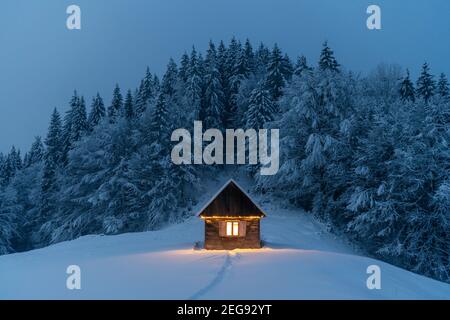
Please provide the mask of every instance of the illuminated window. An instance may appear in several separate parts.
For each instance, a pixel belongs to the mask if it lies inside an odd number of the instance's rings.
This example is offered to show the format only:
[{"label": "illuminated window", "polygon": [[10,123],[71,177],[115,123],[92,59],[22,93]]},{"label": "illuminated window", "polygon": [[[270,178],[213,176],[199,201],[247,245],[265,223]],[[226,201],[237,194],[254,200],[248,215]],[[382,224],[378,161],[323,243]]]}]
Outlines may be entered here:
[{"label": "illuminated window", "polygon": [[239,234],[239,222],[227,222],[226,225],[226,235],[229,236],[238,236]]}]

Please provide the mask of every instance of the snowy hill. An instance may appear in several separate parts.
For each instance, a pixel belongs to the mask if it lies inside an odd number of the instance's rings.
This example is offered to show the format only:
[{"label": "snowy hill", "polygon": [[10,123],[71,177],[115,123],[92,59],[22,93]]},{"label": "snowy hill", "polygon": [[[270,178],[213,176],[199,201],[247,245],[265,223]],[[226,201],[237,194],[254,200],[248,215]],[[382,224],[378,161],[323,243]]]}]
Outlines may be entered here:
[{"label": "snowy hill", "polygon": [[[356,255],[346,245],[325,232],[322,226],[306,213],[279,208],[266,202],[262,204],[270,215],[262,221],[262,236],[266,244],[265,248],[258,250],[209,251],[192,249],[195,242],[203,239],[203,221],[194,217],[184,222],[158,231],[110,236],[88,236],[29,252],[0,256],[0,299],[24,298],[32,299],[207,299],[450,299],[450,285],[424,277],[376,260]],[[76,264],[81,267],[81,290],[66,290],[66,267]],[[367,267],[374,264],[380,266],[382,290],[370,290],[366,288]]]}]

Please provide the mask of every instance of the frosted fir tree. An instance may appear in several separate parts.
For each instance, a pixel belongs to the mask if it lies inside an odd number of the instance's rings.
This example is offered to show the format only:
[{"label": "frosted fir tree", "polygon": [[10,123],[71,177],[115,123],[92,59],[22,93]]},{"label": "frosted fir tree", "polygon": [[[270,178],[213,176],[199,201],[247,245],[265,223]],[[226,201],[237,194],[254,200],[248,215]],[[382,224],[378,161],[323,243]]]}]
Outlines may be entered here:
[{"label": "frosted fir tree", "polygon": [[134,99],[135,111],[135,115],[139,117],[143,115],[147,109],[147,104],[148,104],[145,98],[145,87],[144,80],[141,80],[139,87],[136,91]]},{"label": "frosted fir tree", "polygon": [[67,156],[72,146],[73,141],[71,140],[72,122],[72,115],[74,111],[79,103],[79,98],[76,90],[75,90],[70,100],[69,107],[64,116],[63,124],[62,129],[62,135],[61,142],[63,146],[63,151],[61,156],[61,160],[65,165],[67,162]]},{"label": "frosted fir tree", "polygon": [[46,149],[45,158],[56,164],[60,163],[62,159],[63,145],[63,141],[61,136],[62,132],[62,124],[60,115],[57,109],[55,108],[52,114],[46,140],[45,139]]},{"label": "frosted fir tree", "polygon": [[262,43],[261,42],[255,54],[256,66],[257,66],[256,71],[259,75],[265,75],[267,71],[267,69],[270,59],[270,50]]},{"label": "frosted fir tree", "polygon": [[167,69],[162,79],[161,88],[161,93],[169,97],[173,96],[175,94],[177,86],[178,72],[178,68],[174,60],[171,58],[167,66]]},{"label": "frosted fir tree", "polygon": [[443,73],[441,73],[438,81],[437,88],[437,93],[442,97],[448,97],[450,94],[449,87],[449,83],[447,78],[445,74]]},{"label": "frosted fir tree", "polygon": [[283,57],[281,51],[276,43],[270,56],[270,57],[267,69],[267,75],[266,86],[271,94],[273,99],[276,100],[282,96],[282,91],[284,86],[286,82],[285,80],[285,76],[287,73],[285,62]]},{"label": "frosted fir tree", "polygon": [[62,127],[59,113],[55,108],[52,114],[50,123],[45,143],[47,148],[45,156],[41,187],[40,213],[43,217],[47,217],[52,212],[54,212],[56,205],[56,194],[58,190],[57,185],[57,171],[63,159],[64,146],[61,137]]},{"label": "frosted fir tree", "polygon": [[249,72],[251,73],[255,73],[256,69],[256,65],[255,56],[254,52],[253,47],[249,39],[247,38],[245,43],[244,46],[243,52],[244,54],[246,66]]},{"label": "frosted fir tree", "polygon": [[319,66],[321,70],[330,70],[335,72],[339,72],[339,68],[340,66],[336,59],[335,59],[333,50],[328,46],[328,42],[326,40],[323,45],[323,49],[322,49],[319,62]]},{"label": "frosted fir tree", "polygon": [[6,158],[5,157],[1,151],[0,154],[0,186],[4,185],[5,171]]},{"label": "frosted fir tree", "polygon": [[[152,86],[154,91],[153,100],[156,98],[160,91],[161,85],[159,77],[155,74],[153,77]],[[154,102],[153,101],[149,101],[152,102]]]},{"label": "frosted fir tree", "polygon": [[20,149],[17,149],[13,146],[9,155],[10,161],[12,168],[13,172],[15,172],[22,169],[23,165]]},{"label": "frosted fir tree", "polygon": [[186,53],[188,52],[184,52],[181,58],[179,72],[179,77],[183,83],[186,83],[188,79],[189,75],[190,63],[190,59],[188,54]]},{"label": "frosted fir tree", "polygon": [[203,107],[201,111],[200,117],[205,123],[205,127],[223,129],[224,107],[224,100],[225,98],[221,82],[221,78],[217,66],[217,56],[214,44],[211,41],[210,43],[205,62],[206,62],[205,89]]},{"label": "frosted fir tree", "polygon": [[129,120],[133,119],[135,114],[134,113],[133,96],[131,90],[128,90],[126,96],[124,104],[124,109],[125,117],[128,121]]},{"label": "frosted fir tree", "polygon": [[410,79],[410,75],[409,70],[405,71],[407,72],[405,77],[402,81],[400,85],[400,95],[402,100],[405,101],[409,101],[414,102],[415,100],[415,91],[413,83]]},{"label": "frosted fir tree", "polygon": [[158,89],[159,91],[158,85],[159,87],[158,81],[155,82],[155,76],[157,75],[152,75],[150,71],[149,67],[147,67],[145,76],[143,80],[142,97],[144,103],[147,104],[151,102],[156,96]]},{"label": "frosted fir tree", "polygon": [[430,98],[434,95],[436,88],[436,84],[433,75],[430,74],[430,69],[428,63],[425,62],[422,67],[422,70],[420,75],[418,79],[417,78],[417,83],[416,87],[417,95],[425,100],[425,102],[428,102]]},{"label": "frosted fir tree", "polygon": [[36,136],[34,141],[29,152],[28,153],[27,166],[29,166],[39,162],[43,160],[44,158],[45,153],[45,149],[42,140],[40,136]]},{"label": "frosted fir tree", "polygon": [[223,85],[224,91],[228,86],[228,78],[227,53],[228,55],[227,49],[223,41],[220,41],[220,42],[217,48],[217,54],[216,65],[218,70],[221,77],[222,87]]},{"label": "frosted fir tree", "polygon": [[88,120],[88,124],[89,130],[91,130],[92,131],[105,116],[106,114],[106,110],[102,99],[99,93],[97,93],[95,97],[94,97],[92,101],[91,108]]},{"label": "frosted fir tree", "polygon": [[78,103],[71,113],[71,124],[70,141],[73,142],[79,141],[86,132],[88,128],[86,109],[85,101],[83,96],[81,96],[78,101]]},{"label": "frosted fir tree", "polygon": [[3,186],[5,186],[9,183],[11,179],[15,174],[18,169],[17,166],[17,161],[18,163],[16,149],[13,145],[10,151],[3,161],[2,170],[2,181],[1,181]]},{"label": "frosted fir tree", "polygon": [[17,191],[11,186],[2,189],[0,186],[0,255],[7,254],[14,251],[12,244],[13,240],[18,236],[17,227],[18,229],[18,221],[22,208],[17,203]]},{"label": "frosted fir tree", "polygon": [[299,56],[296,63],[294,71],[294,74],[298,76],[301,76],[312,71],[313,69],[312,67],[308,66],[306,57],[303,55],[301,56]]},{"label": "frosted fir tree", "polygon": [[118,84],[117,83],[114,89],[111,104],[108,108],[108,118],[109,116],[111,122],[115,122],[116,120],[120,115],[122,111],[123,105],[123,96],[122,96],[120,88]]},{"label": "frosted fir tree", "polygon": [[226,60],[226,64],[228,76],[232,77],[234,75],[235,67],[238,63],[238,60],[242,50],[242,46],[240,42],[234,37],[232,37],[228,47]]},{"label": "frosted fir tree", "polygon": [[247,120],[246,127],[256,129],[265,128],[265,124],[273,120],[277,110],[275,103],[272,101],[272,97],[269,91],[264,88],[262,84],[259,87],[253,90],[249,99],[249,106],[245,117]]},{"label": "frosted fir tree", "polygon": [[201,110],[202,88],[203,85],[202,80],[202,75],[200,69],[200,64],[197,52],[193,46],[190,58],[190,63],[189,76],[186,84],[186,88],[185,92],[187,100],[187,103],[192,110],[194,110],[194,119],[199,119]]},{"label": "frosted fir tree", "polygon": [[288,54],[286,53],[283,57],[282,63],[283,67],[282,69],[283,71],[283,75],[286,81],[290,81],[294,73],[294,67]]}]

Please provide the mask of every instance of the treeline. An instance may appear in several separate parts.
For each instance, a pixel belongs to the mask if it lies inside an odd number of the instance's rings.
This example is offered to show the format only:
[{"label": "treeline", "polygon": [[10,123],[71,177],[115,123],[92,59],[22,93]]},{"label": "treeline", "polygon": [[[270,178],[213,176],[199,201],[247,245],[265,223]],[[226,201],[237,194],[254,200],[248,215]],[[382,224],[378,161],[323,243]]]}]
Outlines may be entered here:
[{"label": "treeline", "polygon": [[117,85],[107,107],[99,93],[93,98],[88,113],[84,97],[75,92],[64,115],[54,110],[45,140],[37,137],[30,150],[23,156],[14,147],[8,155],[0,155],[0,253],[25,250],[94,233],[112,234],[155,229],[192,215],[191,206],[195,203],[200,176],[222,170],[222,166],[177,166],[172,164],[170,134],[175,128],[191,128],[194,120],[202,120],[204,128],[280,128],[281,171],[275,176],[260,176],[254,166],[248,166],[248,174],[255,178],[255,191],[281,196],[294,204],[305,208],[327,223],[332,231],[346,235],[373,255],[393,263],[444,281],[449,281],[449,249],[450,240],[449,215],[450,195],[448,138],[450,117],[450,101],[447,77],[442,73],[436,82],[426,62],[416,83],[396,65],[383,65],[364,78],[342,69],[329,46],[325,42],[317,66],[309,65],[303,55],[294,62],[276,45],[270,49],[262,43],[255,50],[249,40],[243,43],[233,38],[229,44],[210,42],[204,56],[194,48],[177,63],[171,58],[162,79],[147,70],[138,88],[124,91]]}]

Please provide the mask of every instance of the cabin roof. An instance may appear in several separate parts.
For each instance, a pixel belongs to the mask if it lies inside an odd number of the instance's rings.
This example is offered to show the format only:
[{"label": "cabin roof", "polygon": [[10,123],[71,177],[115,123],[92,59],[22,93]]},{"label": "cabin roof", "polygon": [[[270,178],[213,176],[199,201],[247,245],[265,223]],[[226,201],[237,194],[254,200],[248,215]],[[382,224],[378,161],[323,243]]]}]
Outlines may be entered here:
[{"label": "cabin roof", "polygon": [[245,216],[249,217],[251,216],[262,217],[266,216],[262,209],[233,179],[229,179],[219,190],[198,212],[196,216],[205,217],[222,217]]}]

